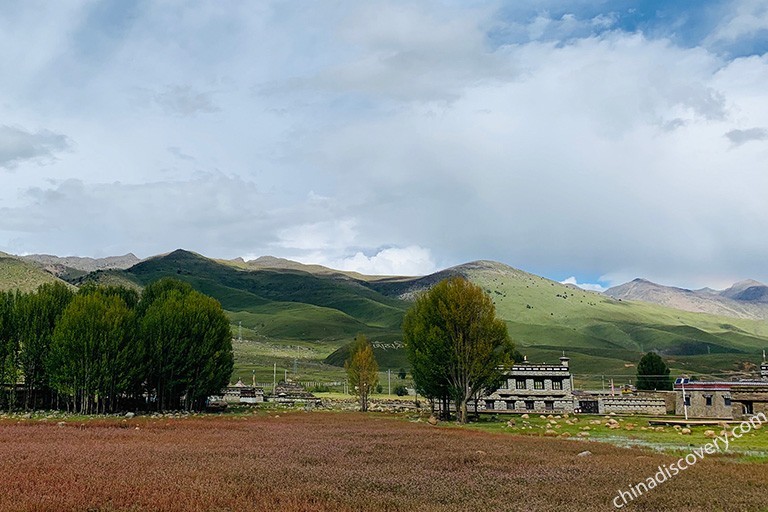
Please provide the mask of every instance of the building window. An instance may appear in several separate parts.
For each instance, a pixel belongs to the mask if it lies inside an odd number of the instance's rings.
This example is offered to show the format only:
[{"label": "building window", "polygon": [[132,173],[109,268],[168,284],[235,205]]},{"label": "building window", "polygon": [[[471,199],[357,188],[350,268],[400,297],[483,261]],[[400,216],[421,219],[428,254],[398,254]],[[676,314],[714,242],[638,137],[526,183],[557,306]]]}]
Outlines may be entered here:
[{"label": "building window", "polygon": [[533,410],[534,408],[534,401],[530,400],[526,400],[525,403],[525,408],[528,410]]},{"label": "building window", "polygon": [[551,411],[554,410],[554,402],[552,401],[546,401],[544,402],[545,408],[545,410]]},{"label": "building window", "polygon": [[516,389],[526,389],[526,381],[525,379],[518,378],[516,381],[515,385]]},{"label": "building window", "polygon": [[490,400],[486,401],[486,409],[489,410],[493,410],[494,408],[494,401]]},{"label": "building window", "polygon": [[713,399],[712,395],[705,395],[705,405],[708,406],[712,406],[713,404]]},{"label": "building window", "polygon": [[514,410],[515,408],[515,402],[511,400],[506,402],[506,409],[509,410]]},{"label": "building window", "polygon": [[684,404],[687,406],[691,406],[690,395],[686,395],[684,399]]},{"label": "building window", "polygon": [[562,380],[557,379],[553,379],[552,382],[552,389],[555,390],[561,390],[563,389],[563,385]]},{"label": "building window", "polygon": [[537,390],[544,390],[544,380],[542,379],[534,379],[534,389]]},{"label": "building window", "polygon": [[729,396],[725,396],[724,399],[724,405],[727,406],[731,406],[731,397]]}]

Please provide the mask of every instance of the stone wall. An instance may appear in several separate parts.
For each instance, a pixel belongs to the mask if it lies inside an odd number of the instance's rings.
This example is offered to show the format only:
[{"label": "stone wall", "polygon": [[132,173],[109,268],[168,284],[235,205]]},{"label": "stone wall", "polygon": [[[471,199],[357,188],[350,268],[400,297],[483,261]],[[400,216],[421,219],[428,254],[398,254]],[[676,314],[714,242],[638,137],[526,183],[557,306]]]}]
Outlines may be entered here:
[{"label": "stone wall", "polygon": [[633,395],[631,396],[625,396],[603,397],[598,398],[599,414],[606,414],[612,413],[620,414],[632,414],[665,415],[667,411],[666,401],[662,398],[652,398]]}]

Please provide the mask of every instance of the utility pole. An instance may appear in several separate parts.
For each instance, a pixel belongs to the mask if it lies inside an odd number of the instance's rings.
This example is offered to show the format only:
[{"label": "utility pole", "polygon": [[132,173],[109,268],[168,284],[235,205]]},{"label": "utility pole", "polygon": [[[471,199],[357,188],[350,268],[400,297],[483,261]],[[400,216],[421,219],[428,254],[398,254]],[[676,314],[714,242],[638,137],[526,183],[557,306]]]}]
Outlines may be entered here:
[{"label": "utility pole", "polygon": [[388,369],[388,395],[392,396],[391,395],[391,369]]},{"label": "utility pole", "polygon": [[276,363],[274,363],[273,370],[273,391],[272,389],[273,396],[275,395],[276,385]]},{"label": "utility pole", "polygon": [[685,391],[684,385],[686,379],[682,379],[681,383],[682,389],[683,401],[684,409],[685,419],[688,420],[688,410]]}]

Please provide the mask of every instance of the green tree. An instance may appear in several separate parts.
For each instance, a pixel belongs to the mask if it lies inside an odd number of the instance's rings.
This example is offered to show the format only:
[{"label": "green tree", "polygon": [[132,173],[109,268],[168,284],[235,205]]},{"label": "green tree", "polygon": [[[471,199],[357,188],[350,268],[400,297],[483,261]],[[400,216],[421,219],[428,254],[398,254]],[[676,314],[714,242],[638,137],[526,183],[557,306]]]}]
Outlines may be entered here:
[{"label": "green tree", "polygon": [[47,283],[40,286],[35,293],[28,294],[21,296],[17,303],[17,332],[20,346],[19,363],[24,382],[25,394],[25,409],[35,408],[37,404],[37,399],[39,395],[50,397],[48,377],[46,370],[46,360],[48,356],[55,326],[63,312],[74,296],[74,292],[69,287],[62,283]]},{"label": "green tree", "polygon": [[398,371],[397,375],[400,380],[404,380],[407,376],[407,373],[405,368],[400,368]]},{"label": "green tree", "polygon": [[670,370],[662,358],[657,354],[653,352],[649,352],[642,357],[639,362],[637,368],[637,381],[636,386],[638,390],[672,390],[672,382],[669,376]]},{"label": "green tree", "polygon": [[113,411],[117,409],[118,400],[130,387],[131,370],[139,362],[134,335],[136,331],[135,314],[118,295],[105,295],[97,291],[76,295],[63,312],[54,332],[47,364],[52,387],[62,394],[69,396],[74,409],[83,414]]},{"label": "green tree", "polygon": [[17,304],[23,294],[11,291],[0,291],[0,384],[10,384],[7,394],[0,396],[0,400],[9,410],[13,407],[15,399],[15,385],[18,379],[18,368],[19,348],[18,337]]},{"label": "green tree", "polygon": [[505,323],[496,317],[495,308],[491,299],[481,288],[460,277],[454,277],[440,282],[418,298],[406,315],[403,324],[404,342],[411,367],[411,373],[421,393],[429,398],[446,401],[450,398],[455,403],[458,420],[463,423],[467,421],[467,403],[485,390],[494,388],[501,379],[501,367],[513,362],[514,348],[508,335]]},{"label": "green tree", "polygon": [[156,399],[155,406],[158,410],[175,409],[182,405],[187,409],[202,408],[208,395],[219,393],[228,382],[234,367],[231,333],[229,322],[218,301],[193,290],[187,284],[165,278],[147,287],[138,306],[139,311],[143,311],[141,322],[142,352],[146,355],[148,392]]},{"label": "green tree", "polygon": [[345,366],[350,386],[354,393],[359,399],[361,411],[366,412],[368,409],[368,398],[370,393],[375,389],[378,382],[378,365],[374,357],[372,345],[363,334],[358,334],[352,344],[349,357],[345,362]]}]

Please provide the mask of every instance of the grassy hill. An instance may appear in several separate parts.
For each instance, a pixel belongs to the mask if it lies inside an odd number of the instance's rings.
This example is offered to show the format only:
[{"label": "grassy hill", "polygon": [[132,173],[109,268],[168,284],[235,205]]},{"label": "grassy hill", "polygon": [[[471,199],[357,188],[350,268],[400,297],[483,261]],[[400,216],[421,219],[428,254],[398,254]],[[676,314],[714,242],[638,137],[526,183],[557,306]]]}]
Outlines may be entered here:
[{"label": "grassy hill", "polygon": [[644,352],[656,350],[663,354],[673,369],[679,372],[738,375],[747,364],[760,362],[761,350],[768,345],[768,322],[724,317],[683,311],[652,304],[619,300],[559,283],[497,263],[480,261],[445,270],[436,275],[410,281],[382,282],[371,285],[386,293],[403,297],[411,296],[442,278],[454,275],[462,275],[484,288],[494,299],[498,315],[507,321],[509,333],[522,352],[535,361],[555,361],[564,351],[572,358],[574,371],[580,379],[595,384],[603,375],[625,381],[636,373],[634,366]]},{"label": "grassy hill", "polygon": [[0,252],[0,290],[20,290],[26,292],[36,290],[41,284],[53,282],[61,282],[59,279],[42,269],[40,266]]},{"label": "grassy hill", "polygon": [[[194,288],[219,300],[231,319],[235,337],[242,335],[243,343],[236,343],[237,376],[250,380],[252,371],[256,370],[258,379],[271,382],[273,362],[281,368],[297,368],[303,380],[337,380],[343,377],[340,368],[323,363],[326,357],[362,332],[374,341],[389,343],[400,339],[400,323],[408,304],[400,299],[386,296],[345,274],[323,272],[318,274],[294,268],[253,267],[226,261],[216,261],[188,251],[179,250],[146,260],[126,270],[97,271],[77,280],[77,284],[90,281],[141,287],[162,277],[173,277],[190,283]],[[401,352],[396,358],[398,367],[405,363]],[[387,360],[387,354],[382,352],[380,360]]]},{"label": "grassy hill", "polygon": [[768,322],[687,312],[652,304],[620,300],[559,283],[494,262],[473,262],[419,278],[386,278],[335,273],[326,269],[263,260],[258,266],[228,261],[216,261],[182,250],[143,261],[127,270],[98,271],[78,280],[142,286],[161,277],[173,277],[189,282],[193,287],[218,299],[230,316],[235,337],[244,341],[235,344],[237,376],[250,380],[252,370],[260,382],[271,382],[274,362],[281,375],[296,370],[295,378],[306,380],[343,380],[344,347],[360,331],[374,341],[374,351],[382,369],[407,367],[404,350],[396,346],[401,339],[400,324],[412,298],[447,276],[462,275],[481,286],[493,297],[499,316],[506,320],[511,338],[531,361],[555,361],[565,351],[571,358],[577,386],[597,386],[613,377],[619,384],[635,377],[637,360],[647,351],[656,350],[663,354],[675,373],[714,374],[723,377],[742,375],[759,361],[762,349],[768,345]]}]

